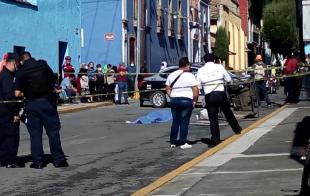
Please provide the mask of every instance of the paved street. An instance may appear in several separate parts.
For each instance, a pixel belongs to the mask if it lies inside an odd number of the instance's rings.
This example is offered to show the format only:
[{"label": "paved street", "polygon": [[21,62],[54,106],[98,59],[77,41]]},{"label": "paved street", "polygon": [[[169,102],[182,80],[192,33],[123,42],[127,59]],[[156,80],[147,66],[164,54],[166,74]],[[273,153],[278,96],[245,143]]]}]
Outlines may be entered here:
[{"label": "paved street", "polygon": [[188,196],[197,195],[249,195],[253,196],[268,195],[272,196],[279,195],[297,195],[300,189],[302,170],[302,165],[289,158],[289,153],[296,126],[305,116],[309,116],[310,108],[309,102],[305,102],[292,106],[286,108],[268,120],[223,149],[214,155],[206,159],[188,171],[174,179],[167,185],[160,188],[151,194],[155,196],[164,195],[184,195]]},{"label": "paved street", "polygon": [[[0,0],[0,24],[4,24],[0,32],[0,86],[1,139],[0,196],[195,196],[203,195],[252,196],[296,195],[299,191],[303,166],[289,158],[295,126],[310,112],[310,25],[306,22],[310,15],[310,0],[213,0],[131,0]],[[56,120],[52,109],[45,104],[57,97],[57,109],[61,121],[60,140],[67,160],[59,162],[52,158],[47,133],[43,133],[44,157],[34,158],[33,164],[30,149],[30,136],[25,124],[21,123],[18,155],[16,159],[16,131],[7,117],[14,117],[15,126],[19,118],[35,129],[39,124],[30,114],[49,121],[46,128]],[[169,144],[172,120],[159,123],[133,124],[150,120],[148,115],[156,113],[164,118],[171,114],[169,103],[173,97],[194,97],[197,80],[201,92],[207,97],[199,96],[190,120],[187,145],[177,146]],[[201,107],[206,100],[211,117],[218,112],[209,107],[220,103],[223,94],[224,90],[232,103],[226,106],[235,108],[234,113],[242,129],[234,133],[220,110],[219,116],[220,136],[214,147],[211,137],[208,111]],[[32,129],[32,153],[42,155],[42,144],[37,150],[34,144],[38,135]],[[59,137],[53,139],[52,128],[48,131],[52,141],[52,152],[59,151]],[[18,117],[15,110],[22,104],[27,112]],[[261,94],[267,100],[259,102]],[[168,93],[160,92],[166,88]],[[254,111],[238,111],[250,109]]]},{"label": "paved street", "polygon": [[[146,114],[154,109],[150,107],[146,107],[140,108],[136,102],[128,106],[123,105],[119,106],[109,106],[73,113],[69,113],[61,115],[62,127],[61,133],[64,150],[71,166],[63,169],[56,169],[50,164],[42,170],[38,170],[30,169],[28,162],[26,168],[20,169],[9,169],[1,168],[1,174],[0,185],[2,195],[121,195],[128,195],[132,193],[188,161],[199,155],[208,149],[207,145],[199,141],[204,137],[209,137],[209,133],[208,126],[203,126],[191,125],[190,130],[189,139],[192,141],[198,141],[192,149],[184,150],[178,149],[170,149],[168,141],[169,137],[170,123],[145,125],[125,124],[126,120],[134,120],[138,117]],[[29,155],[29,136],[24,126],[22,125],[20,150],[19,155],[22,156]],[[222,133],[223,139],[233,134],[229,127],[224,127]],[[240,123],[245,127],[254,121],[245,121]],[[49,152],[46,136],[45,136],[45,153]],[[192,121],[195,122],[195,115],[200,109],[196,109]],[[264,113],[269,113],[272,109],[264,109]]]}]

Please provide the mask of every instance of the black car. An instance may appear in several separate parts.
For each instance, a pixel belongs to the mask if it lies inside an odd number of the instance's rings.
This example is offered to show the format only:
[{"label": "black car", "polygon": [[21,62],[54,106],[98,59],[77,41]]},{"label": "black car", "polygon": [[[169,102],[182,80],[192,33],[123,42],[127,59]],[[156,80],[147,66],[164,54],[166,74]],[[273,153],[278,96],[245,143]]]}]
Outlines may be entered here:
[{"label": "black car", "polygon": [[[140,106],[143,106],[144,102],[147,101],[151,102],[152,106],[156,108],[160,108],[165,107],[168,102],[170,101],[169,98],[166,93],[165,88],[166,87],[165,83],[167,78],[169,74],[175,71],[180,68],[177,66],[171,66],[162,70],[158,73],[144,78],[143,80],[139,82],[138,86],[140,91]],[[192,66],[191,68],[194,75],[196,74],[199,68],[198,66]]]},{"label": "black car", "polygon": [[[166,87],[165,83],[167,78],[169,74],[175,71],[180,68],[177,66],[170,66],[156,74],[146,77],[141,81],[140,81],[138,85],[140,92],[140,106],[143,106],[144,102],[147,101],[151,103],[153,107],[158,108],[165,107],[170,100],[168,95],[166,94],[165,87]],[[230,72],[228,72],[232,78],[233,81],[232,84],[227,87],[228,94],[231,99],[232,97],[232,104],[235,109],[242,110],[242,103],[247,105],[252,103],[253,98],[247,100],[245,104],[243,99],[240,103],[239,96],[241,93],[248,92],[249,86],[243,83],[250,79],[246,77],[240,77]],[[196,75],[198,70],[201,67],[193,64],[191,68],[193,74]],[[198,101],[198,105],[203,105],[204,94],[201,91]],[[255,96],[251,90],[252,95],[250,96]]]}]

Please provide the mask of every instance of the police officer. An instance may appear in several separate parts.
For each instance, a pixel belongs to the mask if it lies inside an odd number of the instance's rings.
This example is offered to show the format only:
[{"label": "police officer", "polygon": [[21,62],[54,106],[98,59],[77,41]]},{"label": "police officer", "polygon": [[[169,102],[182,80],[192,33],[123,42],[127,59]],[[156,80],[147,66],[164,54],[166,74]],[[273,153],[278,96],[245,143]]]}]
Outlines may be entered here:
[{"label": "police officer", "polygon": [[213,54],[207,54],[204,56],[204,60],[206,63],[203,67],[199,69],[197,75],[197,79],[201,84],[205,93],[206,110],[207,109],[210,122],[211,138],[211,143],[208,145],[211,147],[215,146],[220,143],[220,133],[218,120],[218,116],[219,108],[223,112],[228,122],[233,130],[236,134],[240,134],[242,129],[239,124],[230,108],[230,104],[226,95],[224,91],[224,81],[229,82],[231,81],[231,77],[225,69],[221,64],[215,64],[214,61],[215,60]]},{"label": "police officer", "polygon": [[53,163],[55,167],[66,167],[68,166],[61,144],[59,130],[60,132],[60,123],[55,97],[53,93],[54,91],[55,80],[53,72],[44,60],[34,60],[29,52],[25,52],[20,55],[21,69],[17,71],[16,80],[15,95],[20,96],[24,95],[26,99],[25,110],[27,117],[25,122],[30,135],[31,143],[31,150],[32,162],[30,168],[41,169],[46,166],[43,159],[44,151],[43,153],[42,139],[43,125],[45,128],[49,141],[51,154],[53,158]]},{"label": "police officer", "polygon": [[[15,102],[16,98],[14,94],[14,87],[15,73],[18,61],[15,54],[9,52],[3,69],[0,74],[0,154],[1,166],[5,166],[8,168],[17,168],[24,167],[24,164],[17,161],[17,156],[19,144],[19,138],[20,134],[19,125],[19,112],[21,108],[21,104]],[[6,103],[3,101],[12,101]]]}]

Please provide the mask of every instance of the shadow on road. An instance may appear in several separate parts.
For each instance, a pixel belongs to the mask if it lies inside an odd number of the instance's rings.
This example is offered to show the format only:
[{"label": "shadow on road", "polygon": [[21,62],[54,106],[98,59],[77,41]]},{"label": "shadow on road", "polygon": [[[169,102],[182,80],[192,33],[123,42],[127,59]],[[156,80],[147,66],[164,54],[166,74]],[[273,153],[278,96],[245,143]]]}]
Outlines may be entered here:
[{"label": "shadow on road", "polygon": [[[18,157],[18,162],[25,164],[31,162],[32,160],[31,155],[29,154],[27,155],[22,155]],[[53,163],[53,156],[52,158],[51,154],[44,154],[43,163],[46,165],[50,163]]]}]

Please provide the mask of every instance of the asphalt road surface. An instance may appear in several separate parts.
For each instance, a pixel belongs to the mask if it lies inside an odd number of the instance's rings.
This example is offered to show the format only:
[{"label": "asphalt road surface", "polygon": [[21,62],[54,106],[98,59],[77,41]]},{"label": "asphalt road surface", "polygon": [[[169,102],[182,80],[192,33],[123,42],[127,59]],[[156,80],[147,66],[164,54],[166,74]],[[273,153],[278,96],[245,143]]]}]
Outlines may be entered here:
[{"label": "asphalt road surface", "polygon": [[[0,191],[1,195],[94,195],[128,195],[145,186],[162,176],[204,152],[208,149],[207,145],[201,141],[201,138],[210,137],[209,126],[203,125],[191,125],[188,139],[194,143],[193,148],[184,150],[179,148],[171,149],[169,146],[170,122],[147,125],[126,124],[125,121],[133,121],[138,117],[146,114],[154,109],[150,107],[146,107],[140,108],[136,102],[128,106],[123,105],[103,107],[80,112],[61,115],[62,127],[61,134],[64,151],[67,156],[70,167],[58,169],[54,168],[52,163],[42,170],[29,169],[30,162],[27,163],[25,168],[17,169],[12,169],[0,168],[1,175],[0,182]],[[30,151],[29,136],[24,126],[22,125],[19,155],[25,159],[29,158]],[[221,127],[221,139],[226,138],[233,134],[229,126]],[[243,128],[258,119],[256,118],[240,122]],[[48,141],[44,133],[44,138],[45,154],[49,153]],[[264,108],[261,112],[261,116],[272,111],[275,108],[271,109]],[[195,122],[195,114],[202,109],[197,108],[192,116],[192,122]]]}]

